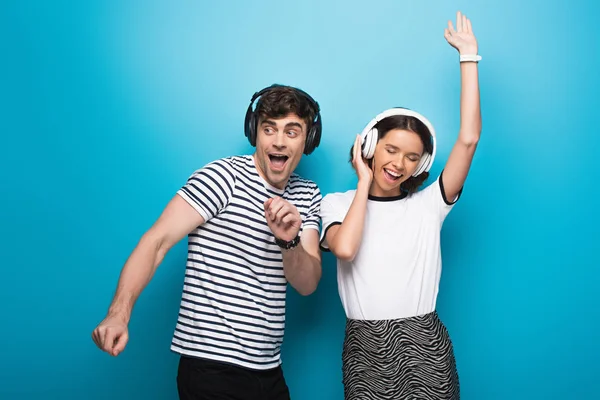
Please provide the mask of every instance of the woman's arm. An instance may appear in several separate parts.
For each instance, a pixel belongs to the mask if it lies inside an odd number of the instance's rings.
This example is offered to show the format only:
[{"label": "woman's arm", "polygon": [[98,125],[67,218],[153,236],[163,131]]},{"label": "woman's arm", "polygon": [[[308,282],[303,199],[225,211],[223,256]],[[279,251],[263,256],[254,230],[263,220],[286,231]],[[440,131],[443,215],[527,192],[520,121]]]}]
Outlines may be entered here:
[{"label": "woman's arm", "polygon": [[356,255],[361,243],[368,196],[373,176],[373,172],[362,157],[361,148],[361,139],[358,135],[353,148],[353,158],[352,163],[358,175],[358,182],[355,196],[347,213],[341,224],[332,226],[327,230],[326,239],[330,250],[337,258],[346,261],[352,261]]},{"label": "woman's arm", "polygon": [[[460,124],[459,136],[451,152],[445,167],[442,179],[446,198],[450,201],[454,200],[462,188],[467,177],[480,136],[482,127],[478,77],[478,67],[476,62],[460,62],[461,77]],[[449,44],[458,50],[461,55],[477,55],[478,47],[472,28],[470,20],[459,12],[457,14],[456,31],[449,20],[448,27],[445,31],[445,37]]]}]

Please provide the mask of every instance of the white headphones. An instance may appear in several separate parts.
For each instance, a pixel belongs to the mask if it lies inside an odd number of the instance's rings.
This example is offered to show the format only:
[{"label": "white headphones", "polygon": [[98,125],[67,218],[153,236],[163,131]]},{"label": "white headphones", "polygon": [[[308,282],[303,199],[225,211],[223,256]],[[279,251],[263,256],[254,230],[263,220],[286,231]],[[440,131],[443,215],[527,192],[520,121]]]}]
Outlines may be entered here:
[{"label": "white headphones", "polygon": [[364,129],[361,134],[362,142],[362,153],[364,158],[369,159],[373,157],[378,139],[378,132],[375,125],[382,120],[388,117],[397,115],[402,116],[408,116],[413,117],[421,121],[428,129],[431,135],[433,148],[432,155],[425,151],[422,156],[418,166],[412,176],[415,177],[429,170],[433,163],[436,151],[436,138],[433,126],[424,116],[414,111],[404,108],[399,107],[386,110],[375,117]]}]

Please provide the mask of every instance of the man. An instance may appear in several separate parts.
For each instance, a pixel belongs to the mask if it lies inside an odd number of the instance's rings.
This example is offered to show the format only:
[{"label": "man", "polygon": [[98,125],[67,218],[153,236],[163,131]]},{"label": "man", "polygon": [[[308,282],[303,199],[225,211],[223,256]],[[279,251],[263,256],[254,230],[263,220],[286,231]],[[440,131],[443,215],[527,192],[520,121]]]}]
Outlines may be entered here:
[{"label": "man", "polygon": [[[98,347],[114,356],[123,351],[128,340],[128,324],[134,303],[171,247],[188,234],[188,258],[179,315],[172,342],[171,350],[181,355],[177,378],[180,399],[290,399],[280,363],[280,348],[284,334],[287,281],[302,295],[310,295],[316,288],[321,276],[321,257],[319,247],[319,217],[321,194],[316,184],[293,173],[303,154],[309,154],[320,144],[321,120],[318,104],[305,92],[289,86],[273,85],[252,96],[245,120],[245,135],[256,149],[253,155],[229,157],[214,161],[195,172],[169,203],[157,221],[143,236],[123,267],[115,295],[106,317],[93,332],[92,337]],[[257,98],[256,110],[251,109]]]}]

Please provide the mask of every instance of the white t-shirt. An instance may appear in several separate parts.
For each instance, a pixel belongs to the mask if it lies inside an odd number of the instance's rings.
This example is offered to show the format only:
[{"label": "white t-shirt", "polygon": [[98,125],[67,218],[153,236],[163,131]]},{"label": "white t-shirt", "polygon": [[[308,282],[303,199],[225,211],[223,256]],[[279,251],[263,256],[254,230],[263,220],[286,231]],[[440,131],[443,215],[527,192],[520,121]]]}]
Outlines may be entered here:
[{"label": "white t-shirt", "polygon": [[[369,196],[360,248],[352,262],[337,260],[338,284],[339,294],[347,316],[351,319],[371,320],[397,319],[426,314],[435,310],[442,265],[441,258],[440,233],[444,220],[460,196],[450,202],[445,199],[441,176],[422,190],[407,197],[406,194],[386,198]],[[356,189],[345,192],[328,194],[322,199],[320,215],[322,219],[321,250],[330,251],[325,235],[330,226],[342,223],[354,198]]]}]

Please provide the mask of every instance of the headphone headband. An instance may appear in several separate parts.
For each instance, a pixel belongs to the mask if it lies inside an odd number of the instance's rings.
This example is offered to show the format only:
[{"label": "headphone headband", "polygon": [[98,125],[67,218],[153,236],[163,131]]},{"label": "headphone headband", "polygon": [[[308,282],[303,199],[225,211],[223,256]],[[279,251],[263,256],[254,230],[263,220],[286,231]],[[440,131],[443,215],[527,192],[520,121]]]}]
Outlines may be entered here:
[{"label": "headphone headband", "polygon": [[250,106],[252,106],[256,99],[261,96],[265,93],[273,89],[278,88],[290,88],[304,96],[311,104],[315,109],[316,113],[315,118],[319,115],[320,111],[319,105],[309,94],[302,90],[298,88],[293,87],[279,84],[274,84],[270,86],[263,89],[258,92],[255,92],[250,101]]},{"label": "headphone headband", "polygon": [[415,111],[401,107],[397,107],[386,110],[379,114],[368,123],[361,133],[362,141],[362,148],[363,156],[368,159],[373,157],[378,138],[378,133],[375,127],[379,122],[386,118],[393,116],[401,116],[414,117],[425,125],[429,132],[431,137],[433,150],[431,154],[425,151],[417,168],[413,174],[415,176],[428,171],[433,163],[436,153],[436,137],[434,128],[430,121],[421,114]]}]

